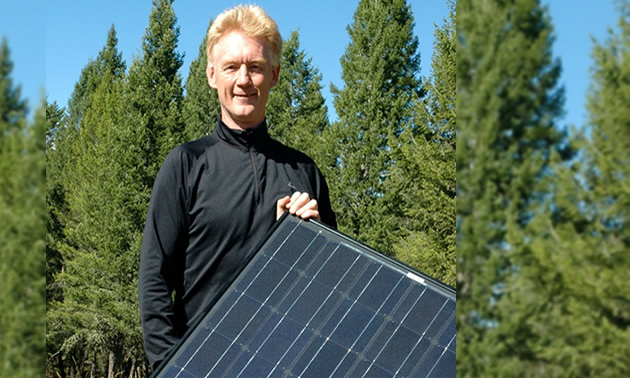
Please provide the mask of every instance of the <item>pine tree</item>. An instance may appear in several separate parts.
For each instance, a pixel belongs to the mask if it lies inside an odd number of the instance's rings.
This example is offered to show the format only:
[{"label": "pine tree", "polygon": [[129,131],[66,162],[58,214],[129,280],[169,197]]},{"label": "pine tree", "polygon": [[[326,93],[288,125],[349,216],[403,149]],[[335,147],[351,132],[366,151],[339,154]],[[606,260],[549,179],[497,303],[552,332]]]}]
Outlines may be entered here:
[{"label": "pine tree", "polygon": [[3,223],[0,229],[0,311],[0,376],[30,377],[39,373],[44,361],[44,337],[45,327],[43,316],[45,309],[44,248],[44,227],[45,211],[43,198],[45,174],[43,141],[45,127],[42,108],[37,110],[33,123],[27,122],[25,101],[20,98],[19,86],[14,86],[11,75],[13,65],[10,57],[8,43],[5,38],[0,48],[0,217]]},{"label": "pine tree", "polygon": [[426,98],[416,101],[416,119],[412,128],[406,129],[400,137],[401,145],[396,151],[391,178],[391,189],[385,196],[389,212],[397,215],[396,223],[400,236],[394,247],[395,255],[398,259],[435,278],[454,286],[456,265],[455,249],[455,139],[456,117],[455,113],[456,75],[455,4],[451,1],[449,18],[441,27],[436,28],[431,77],[424,80],[426,93]]},{"label": "pine tree", "polygon": [[[628,221],[630,201],[629,169],[630,157],[627,147],[630,142],[630,113],[625,105],[630,99],[630,4],[627,0],[618,2],[620,12],[619,33],[611,31],[608,40],[603,43],[595,43],[592,56],[591,84],[587,98],[588,121],[586,129],[576,135],[573,145],[580,149],[576,159],[557,168],[553,184],[553,201],[547,213],[537,217],[533,223],[535,233],[542,236],[532,248],[533,257],[522,270],[517,293],[509,302],[520,307],[515,311],[531,313],[526,323],[530,328],[528,360],[538,362],[540,374],[566,377],[581,376],[614,377],[629,376],[630,368],[626,362],[630,353],[630,302],[624,293],[630,293],[630,285],[624,276],[630,267],[630,235]],[[527,296],[526,292],[536,292],[536,300]]]},{"label": "pine tree", "polygon": [[[68,212],[66,193],[64,188],[62,171],[63,161],[63,141],[61,137],[66,123],[65,112],[66,111],[55,102],[46,105],[46,207],[47,211],[46,222],[46,310],[47,317],[51,308],[48,304],[63,300],[61,286],[55,282],[56,275],[63,270],[63,259],[59,246],[65,239],[64,227]],[[47,358],[54,357],[55,362],[48,365],[53,369],[63,372],[63,356],[58,352],[64,340],[60,337],[50,337],[50,327],[47,327],[46,349]]]},{"label": "pine tree", "polygon": [[52,320],[70,325],[71,337],[64,341],[64,350],[101,366],[101,374],[127,374],[144,361],[139,320],[137,316],[137,274],[142,223],[143,200],[147,195],[142,186],[142,177],[132,163],[140,155],[128,143],[129,129],[121,128],[124,123],[124,100],[122,79],[109,81],[104,80],[94,93],[92,104],[86,110],[84,118],[95,126],[89,136],[81,135],[81,145],[88,151],[75,167],[75,174],[86,179],[82,185],[71,190],[69,205],[74,216],[80,219],[80,223],[67,229],[72,244],[63,249],[65,260],[65,271],[57,276],[59,281],[64,283],[64,299],[57,314],[63,315]]},{"label": "pine tree", "polygon": [[[49,340],[58,347],[48,352],[57,357],[56,370],[70,369],[81,373],[89,367],[91,374],[112,376],[123,372],[126,376],[144,361],[138,311],[136,272],[138,268],[139,241],[148,195],[143,183],[144,178],[137,163],[142,157],[140,149],[134,146],[133,130],[127,122],[127,109],[124,94],[124,63],[117,49],[117,40],[112,27],[105,46],[88,66],[100,69],[91,71],[84,81],[90,84],[89,91],[83,91],[83,97],[76,96],[76,109],[80,109],[79,127],[67,126],[73,138],[71,144],[57,137],[70,135],[56,132],[50,144],[51,156],[58,160],[50,160],[52,179],[61,170],[61,185],[50,188],[51,199],[65,215],[60,218],[63,229],[50,237],[58,242],[50,244],[60,252],[63,259],[63,270],[54,276],[55,284],[64,288],[59,300],[52,303],[48,316]],[[62,158],[68,157],[68,150],[72,153],[72,165]],[[51,118],[55,117],[55,109],[51,109]]]},{"label": "pine tree", "polygon": [[[59,185],[50,189],[51,198],[57,198],[56,207],[62,232],[51,236],[51,245],[59,250],[63,259],[63,270],[54,276],[55,285],[64,289],[48,311],[48,340],[57,348],[48,350],[50,358],[55,356],[51,373],[107,376],[144,374],[148,372],[137,311],[137,274],[141,237],[152,184],[158,169],[166,153],[183,139],[181,116],[182,90],[179,71],[183,57],[175,51],[179,31],[170,1],[155,1],[143,40],[142,54],[132,64],[129,75],[125,78],[125,65],[116,47],[117,41],[113,27],[108,36],[108,42],[94,61],[90,61],[83,71],[69,104],[68,115],[57,128],[51,123],[47,141],[50,154],[51,173],[59,173]],[[56,112],[51,108],[51,122]]]},{"label": "pine tree", "polygon": [[[27,110],[27,105],[26,100],[21,98],[21,85],[14,85],[11,75],[13,68],[13,63],[10,57],[10,51],[6,37],[4,37],[0,46],[0,117],[0,134],[5,133],[8,128],[14,127],[25,117]],[[3,147],[0,144],[0,149]]]},{"label": "pine tree", "polygon": [[[89,61],[83,69],[71,95],[65,114],[61,117],[58,109],[50,108],[47,117],[52,117],[46,130],[47,154],[47,165],[50,171],[48,179],[50,189],[49,193],[52,209],[58,221],[64,224],[71,222],[70,215],[66,200],[67,192],[82,185],[84,178],[74,174],[73,168],[82,161],[85,150],[81,145],[80,134],[91,135],[94,125],[85,121],[84,117],[86,109],[91,106],[93,94],[105,78],[123,78],[126,66],[117,47],[118,40],[116,34],[115,27],[112,25],[108,32],[106,43],[95,59]],[[84,136],[83,144],[87,143]],[[77,224],[81,221],[75,219]]]},{"label": "pine tree", "polygon": [[[553,125],[562,111],[563,90],[557,86],[561,65],[551,57],[552,26],[546,9],[536,0],[519,0],[514,2],[462,0],[458,2],[457,91],[457,114],[460,120],[457,136],[457,324],[459,345],[457,356],[458,376],[474,376],[539,375],[543,361],[530,360],[534,352],[528,338],[536,332],[536,325],[528,322],[534,313],[543,309],[532,299],[527,309],[511,301],[529,281],[521,272],[534,259],[539,236],[527,230],[536,212],[549,194],[543,180],[549,173],[550,159],[555,150],[562,150],[564,136]],[[529,292],[528,298],[535,298],[536,293]]]},{"label": "pine tree", "polygon": [[96,59],[89,61],[87,65],[83,68],[79,79],[75,86],[67,107],[68,114],[67,124],[74,129],[79,129],[83,127],[82,121],[84,110],[90,103],[92,93],[100,83],[103,75],[107,72],[114,76],[120,76],[124,74],[126,67],[125,63],[122,59],[122,55],[117,49],[117,45],[118,41],[114,25],[112,25],[109,30],[105,47],[99,53]]},{"label": "pine tree", "polygon": [[46,242],[46,256],[47,302],[54,299],[59,299],[59,291],[55,289],[54,280],[54,275],[61,271],[62,263],[62,257],[56,245],[58,241],[63,239],[63,221],[64,215],[67,211],[60,168],[58,164],[55,145],[57,144],[56,137],[63,126],[65,118],[63,109],[59,108],[58,103],[54,102],[46,105],[46,198],[47,212],[46,227],[47,231]]},{"label": "pine tree", "polygon": [[325,135],[330,155],[334,164],[324,164],[324,173],[331,185],[331,199],[342,231],[386,253],[392,253],[391,231],[394,226],[386,212],[383,199],[388,190],[388,181],[393,164],[392,151],[398,148],[398,138],[403,130],[411,125],[413,117],[414,101],[421,93],[420,81],[418,77],[420,60],[417,38],[413,36],[414,21],[409,5],[403,0],[361,0],[358,5],[352,24],[347,29],[351,39],[341,60],[344,88],[331,87],[339,121],[334,123]]},{"label": "pine tree", "polygon": [[599,226],[597,230],[610,243],[628,247],[628,227],[626,221],[630,212],[630,153],[627,148],[630,144],[630,109],[626,105],[630,97],[630,60],[630,1],[617,1],[620,13],[617,35],[612,29],[608,39],[604,44],[596,43],[592,54],[594,62],[591,72],[592,82],[587,98],[588,122],[591,137],[584,141],[589,162],[594,167],[587,175],[587,182],[597,205]]},{"label": "pine tree", "polygon": [[179,28],[176,24],[177,20],[172,7],[172,0],[154,0],[152,10],[149,17],[149,23],[142,40],[142,54],[132,62],[127,81],[128,102],[130,109],[129,127],[135,128],[137,133],[133,138],[144,153],[142,160],[137,162],[145,167],[144,185],[150,189],[165,156],[174,147],[184,141],[184,126],[181,112],[183,92],[180,70],[183,63],[183,55],[176,51],[179,35]]},{"label": "pine tree", "polygon": [[320,158],[324,147],[322,137],[323,130],[328,127],[327,109],[321,90],[321,75],[316,67],[312,67],[312,59],[306,57],[306,53],[300,49],[298,31],[293,31],[290,37],[283,43],[283,55],[278,83],[271,92],[267,107],[267,119],[271,135],[276,139],[291,147],[303,152],[315,159],[317,163],[323,163]]},{"label": "pine tree", "polygon": [[200,44],[198,57],[191,62],[188,75],[185,86],[186,92],[183,102],[182,112],[185,125],[185,140],[189,141],[197,139],[212,132],[214,129],[220,116],[220,107],[217,92],[209,86],[206,74],[207,61],[206,36]]},{"label": "pine tree", "polygon": [[621,14],[618,34],[612,31],[606,43],[594,43],[592,81],[587,98],[588,122],[582,131],[574,130],[571,145],[577,152],[572,160],[564,161],[559,154],[554,154],[556,162],[552,176],[544,178],[551,190],[547,202],[527,227],[527,234],[532,236],[526,260],[522,260],[519,271],[502,302],[501,317],[510,320],[510,327],[498,331],[517,335],[510,357],[503,356],[499,362],[529,375],[566,377],[585,376],[610,377],[628,376],[630,369],[626,361],[630,353],[630,306],[624,293],[630,292],[630,286],[624,276],[630,266],[629,249],[630,241],[627,224],[630,195],[628,188],[628,165],[630,157],[626,147],[629,140],[630,114],[624,105],[630,99],[629,80],[630,33],[627,2],[619,2]]}]

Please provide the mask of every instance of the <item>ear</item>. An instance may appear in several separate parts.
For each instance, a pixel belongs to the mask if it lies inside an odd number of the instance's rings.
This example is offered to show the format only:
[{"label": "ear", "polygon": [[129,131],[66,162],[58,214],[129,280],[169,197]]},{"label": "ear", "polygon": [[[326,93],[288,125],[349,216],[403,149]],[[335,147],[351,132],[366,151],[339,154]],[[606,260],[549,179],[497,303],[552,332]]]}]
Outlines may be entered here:
[{"label": "ear", "polygon": [[281,68],[279,64],[277,67],[272,67],[272,77],[271,88],[272,88],[277,84],[279,77],[280,68]]},{"label": "ear", "polygon": [[214,66],[212,65],[208,62],[206,70],[206,73],[209,85],[211,88],[216,89],[215,70]]}]

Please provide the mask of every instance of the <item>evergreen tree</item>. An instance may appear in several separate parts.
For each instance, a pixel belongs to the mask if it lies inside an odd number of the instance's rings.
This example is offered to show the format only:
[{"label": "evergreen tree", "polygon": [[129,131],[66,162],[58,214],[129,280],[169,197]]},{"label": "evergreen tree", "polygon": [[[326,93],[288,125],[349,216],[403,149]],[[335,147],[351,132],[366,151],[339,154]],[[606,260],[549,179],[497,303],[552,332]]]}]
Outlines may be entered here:
[{"label": "evergreen tree", "polygon": [[152,184],[160,164],[168,151],[183,140],[183,124],[181,120],[182,86],[179,71],[183,57],[175,51],[179,31],[170,1],[156,1],[143,40],[142,54],[133,62],[129,75],[125,78],[125,65],[116,47],[117,41],[113,27],[109,34],[107,43],[96,58],[85,67],[68,106],[68,116],[57,125],[57,109],[51,107],[47,142],[52,179],[48,193],[52,206],[49,210],[51,249],[59,251],[62,259],[62,270],[53,275],[55,287],[63,288],[49,308],[47,340],[56,348],[48,348],[49,357],[55,357],[49,370],[53,374],[112,376],[134,374],[147,375],[149,368],[144,354],[138,314],[137,275],[141,237]]},{"label": "evergreen tree", "polygon": [[392,154],[398,147],[400,133],[411,124],[413,119],[414,100],[421,94],[420,81],[418,77],[420,57],[417,52],[418,40],[413,35],[414,22],[410,7],[404,0],[361,0],[358,5],[352,24],[347,29],[350,36],[350,41],[341,60],[344,88],[331,87],[338,119],[325,134],[331,163],[323,165],[324,173],[331,185],[331,198],[342,231],[386,253],[392,253],[392,229],[394,225],[386,211],[383,199],[388,191],[388,182],[393,163]]},{"label": "evergreen tree", "polygon": [[63,239],[63,214],[67,213],[60,168],[58,164],[56,152],[56,137],[58,132],[62,129],[65,119],[64,110],[60,108],[56,102],[46,105],[46,200],[47,210],[46,227],[47,231],[46,240],[46,257],[47,303],[53,299],[60,299],[59,292],[54,285],[54,275],[62,270],[62,258],[56,244],[59,241]]},{"label": "evergreen tree", "polygon": [[143,346],[138,315],[137,285],[138,253],[142,227],[141,214],[142,203],[138,201],[146,197],[138,171],[131,163],[139,154],[128,145],[129,130],[121,127],[124,123],[123,84],[120,78],[116,80],[104,80],[93,94],[92,104],[86,109],[85,120],[94,126],[88,135],[81,130],[80,145],[86,150],[81,160],[74,168],[75,176],[84,178],[84,183],[69,190],[69,206],[73,217],[80,220],[80,224],[71,223],[66,229],[71,243],[62,249],[64,256],[64,272],[57,275],[57,280],[63,283],[64,288],[63,299],[50,318],[55,329],[68,331],[69,336],[64,341],[62,348],[68,355],[92,364],[98,375],[126,374],[144,364]]},{"label": "evergreen tree", "polygon": [[185,125],[185,140],[189,141],[197,139],[212,132],[214,129],[220,116],[220,107],[217,91],[210,87],[206,75],[207,61],[206,36],[200,44],[198,57],[192,61],[189,69],[189,73],[185,85],[186,93],[183,103],[182,113]]},{"label": "evergreen tree", "polygon": [[143,37],[141,55],[132,62],[127,82],[128,103],[130,107],[129,127],[133,127],[137,133],[133,138],[144,154],[142,160],[136,163],[145,166],[144,185],[150,189],[165,156],[174,147],[184,141],[184,128],[181,111],[183,92],[181,75],[179,71],[183,63],[183,55],[176,51],[180,29],[176,24],[176,19],[172,6],[172,0],[154,0],[148,26]]},{"label": "evergreen tree", "polygon": [[79,129],[83,127],[82,121],[84,110],[90,103],[92,93],[99,84],[103,75],[107,72],[114,76],[122,76],[126,68],[125,62],[122,59],[122,54],[118,51],[117,46],[118,41],[114,25],[112,25],[109,30],[105,47],[99,53],[95,60],[90,60],[87,65],[83,68],[79,80],[75,85],[68,104],[68,115],[67,124],[75,129]]},{"label": "evergreen tree", "polygon": [[170,1],[155,1],[143,40],[142,54],[133,62],[128,77],[124,76],[124,64],[116,48],[115,33],[110,33],[107,43],[95,61],[89,63],[82,75],[69,106],[67,133],[61,136],[71,136],[71,141],[63,139],[64,155],[70,150],[72,157],[60,159],[67,210],[63,230],[65,238],[59,246],[63,260],[63,271],[55,276],[56,283],[63,287],[62,301],[53,303],[48,319],[50,340],[58,340],[59,345],[56,371],[103,376],[129,375],[135,372],[146,374],[149,369],[144,354],[138,314],[137,275],[141,237],[152,184],[160,164],[168,151],[183,140],[183,124],[181,120],[182,87],[179,71],[183,59],[175,50],[179,33]]},{"label": "evergreen tree", "polygon": [[327,109],[321,90],[321,75],[317,69],[312,66],[312,61],[299,46],[299,35],[298,31],[293,31],[290,37],[283,43],[283,54],[280,73],[278,82],[271,92],[267,107],[267,119],[271,135],[278,140],[289,146],[305,153],[316,160],[316,164],[324,161],[318,161],[323,149],[322,131],[329,126],[327,115]]},{"label": "evergreen tree", "polygon": [[[46,105],[46,206],[47,212],[46,223],[46,313],[48,318],[50,308],[49,304],[62,300],[62,289],[55,281],[55,276],[63,270],[63,258],[58,246],[65,240],[64,227],[68,212],[66,194],[64,188],[62,171],[63,163],[63,141],[60,137],[63,133],[66,122],[65,110],[59,107],[57,102]],[[63,342],[63,338],[55,337],[50,337],[50,327],[47,327],[46,350],[48,358],[54,356],[55,363],[49,365],[58,371],[63,371],[63,356],[58,352]]]},{"label": "evergreen tree", "polygon": [[591,72],[592,81],[587,98],[588,124],[590,135],[583,142],[591,169],[586,175],[588,187],[592,193],[594,205],[597,211],[599,225],[596,231],[605,240],[613,245],[627,249],[630,241],[627,220],[630,213],[630,150],[630,109],[626,105],[630,99],[630,2],[623,0],[617,2],[620,14],[617,33],[611,30],[609,38],[604,44],[596,43],[592,54],[594,63]]},{"label": "evergreen tree", "polygon": [[[27,105],[26,100],[21,98],[21,85],[14,85],[11,75],[13,68],[13,63],[10,57],[10,51],[6,37],[4,37],[0,46],[0,117],[0,134],[5,133],[8,128],[16,126],[25,117],[27,110]],[[0,144],[0,149],[3,147]]]},{"label": "evergreen tree", "polygon": [[[117,47],[118,40],[113,24],[108,33],[106,43],[94,60],[90,60],[82,70],[79,80],[75,85],[68,104],[67,114],[62,114],[56,103],[47,106],[47,127],[46,131],[47,157],[47,197],[50,219],[63,228],[67,222],[71,222],[67,199],[67,190],[80,186],[85,178],[75,175],[73,169],[83,158],[79,139],[80,131],[83,130],[84,135],[89,135],[95,126],[84,121],[85,109],[91,105],[93,94],[106,75],[110,78],[115,77],[123,77],[126,65]],[[57,231],[53,240],[61,241],[65,232]],[[53,241],[46,244],[52,249]],[[76,218],[74,223],[81,223]]]},{"label": "evergreen tree", "polygon": [[455,139],[456,118],[455,111],[456,85],[456,52],[455,5],[451,1],[449,18],[440,28],[436,28],[431,78],[425,79],[426,98],[417,100],[416,120],[412,128],[406,129],[400,137],[401,145],[395,155],[396,162],[392,170],[390,190],[385,197],[389,211],[397,216],[396,224],[400,232],[400,238],[394,246],[395,257],[454,287],[456,266],[455,251]]},{"label": "evergreen tree", "polygon": [[11,78],[12,63],[9,53],[8,42],[4,39],[0,49],[0,217],[3,221],[0,231],[0,333],[0,376],[29,377],[38,375],[44,362],[44,337],[45,327],[43,316],[45,310],[44,249],[44,204],[43,200],[45,171],[43,152],[44,128],[43,109],[38,109],[32,124],[27,122],[25,101],[20,98],[19,86],[14,85]]},{"label": "evergreen tree", "polygon": [[[53,186],[49,191],[51,200],[62,215],[56,220],[63,229],[50,237],[58,241],[50,245],[60,252],[63,259],[63,270],[54,276],[55,284],[64,288],[59,301],[52,302],[48,317],[48,338],[57,349],[47,351],[58,358],[53,370],[94,374],[100,376],[126,375],[145,364],[139,321],[137,314],[137,278],[139,242],[148,195],[143,183],[144,177],[137,163],[142,157],[130,125],[126,122],[128,109],[125,105],[124,88],[124,64],[117,49],[114,29],[109,32],[107,43],[95,60],[87,66],[98,69],[89,71],[84,82],[89,83],[89,91],[82,91],[84,97],[74,96],[80,115],[78,128],[71,125],[51,135],[55,136],[49,144],[52,185],[60,177],[61,185]],[[72,135],[72,144],[62,138]],[[55,109],[51,108],[51,119],[55,118]],[[69,150],[73,156],[67,160]]]},{"label": "evergreen tree", "polygon": [[[545,307],[534,299],[538,293],[520,291],[529,282],[523,271],[540,252],[536,247],[540,236],[531,231],[533,216],[548,196],[544,178],[549,174],[550,159],[555,150],[562,152],[564,137],[554,126],[563,105],[563,90],[557,86],[560,70],[559,62],[552,60],[552,27],[547,11],[537,0],[520,0],[513,2],[460,0],[457,5],[458,20],[457,73],[457,113],[461,125],[457,133],[457,324],[459,345],[457,356],[458,376],[521,376],[543,375],[544,361],[532,359],[536,351],[530,340],[539,325],[528,321]],[[520,307],[512,301],[519,293],[531,299],[529,307]]]},{"label": "evergreen tree", "polygon": [[[537,216],[531,226],[531,234],[541,235],[532,245],[532,256],[522,268],[505,312],[528,314],[520,317],[525,325],[519,327],[528,331],[527,362],[538,365],[538,375],[571,377],[580,376],[615,377],[630,375],[630,368],[626,362],[630,353],[630,305],[626,293],[630,293],[630,285],[624,276],[630,266],[630,242],[628,222],[630,199],[629,172],[630,154],[627,147],[630,142],[630,113],[625,105],[630,99],[630,10],[628,1],[620,1],[619,34],[612,32],[606,43],[596,43],[593,50],[592,81],[587,100],[588,120],[585,131],[575,136],[574,145],[580,148],[577,158],[568,165],[559,165],[553,180],[553,200],[545,213]],[[525,359],[519,355],[521,366]]]}]

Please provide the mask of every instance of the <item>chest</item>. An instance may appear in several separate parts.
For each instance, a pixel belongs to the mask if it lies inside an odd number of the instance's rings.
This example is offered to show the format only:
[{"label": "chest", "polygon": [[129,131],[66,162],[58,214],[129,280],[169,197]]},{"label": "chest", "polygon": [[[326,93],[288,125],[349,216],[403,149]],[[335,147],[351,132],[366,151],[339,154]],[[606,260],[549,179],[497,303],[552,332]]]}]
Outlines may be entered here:
[{"label": "chest", "polygon": [[296,186],[312,193],[309,182],[291,165],[270,157],[266,154],[256,150],[242,150],[220,146],[217,150],[203,157],[189,178],[189,223],[191,233],[215,234],[219,233],[227,237],[238,238],[244,237],[254,228],[267,227],[275,221],[275,208],[277,200],[287,195],[291,195]]}]

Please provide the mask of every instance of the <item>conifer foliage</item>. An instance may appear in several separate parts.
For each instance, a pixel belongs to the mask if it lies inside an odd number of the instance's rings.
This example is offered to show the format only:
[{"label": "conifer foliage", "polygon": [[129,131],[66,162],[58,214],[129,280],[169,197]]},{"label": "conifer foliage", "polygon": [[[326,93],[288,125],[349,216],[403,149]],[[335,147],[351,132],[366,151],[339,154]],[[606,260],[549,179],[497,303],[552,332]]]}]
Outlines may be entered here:
[{"label": "conifer foliage", "polygon": [[458,374],[465,376],[496,376],[509,375],[515,371],[525,371],[529,345],[526,341],[532,326],[523,320],[532,313],[527,312],[511,315],[503,306],[509,297],[510,283],[519,277],[519,271],[531,257],[530,236],[525,229],[531,220],[535,205],[544,198],[544,190],[539,183],[547,171],[553,151],[560,148],[563,139],[555,124],[563,106],[563,91],[558,85],[560,66],[552,57],[552,27],[547,12],[537,0],[520,0],[515,2],[462,0],[458,2],[457,113],[460,127],[457,132],[457,314],[458,340],[462,346],[457,352]]},{"label": "conifer foliage", "polygon": [[185,86],[186,91],[186,95],[183,100],[183,109],[182,109],[185,131],[185,141],[194,140],[213,132],[220,114],[220,107],[217,92],[209,86],[206,72],[207,64],[206,37],[205,35],[199,47],[197,58],[191,62],[188,75]]},{"label": "conifer foliage", "polygon": [[293,31],[288,39],[284,41],[282,63],[278,83],[271,92],[267,107],[267,120],[270,132],[273,137],[289,146],[305,153],[322,165],[323,161],[319,161],[322,142],[322,133],[329,125],[327,114],[327,108],[321,90],[321,76],[317,68],[312,65],[311,59],[306,57],[306,53],[300,49],[298,31]]},{"label": "conifer foliage", "polygon": [[[90,373],[98,376],[135,375],[146,376],[149,368],[144,353],[139,321],[137,291],[137,276],[141,238],[151,187],[160,164],[167,152],[184,139],[181,118],[182,89],[179,71],[181,56],[176,52],[178,29],[170,1],[155,1],[143,40],[143,54],[134,61],[127,77],[121,55],[117,50],[117,40],[114,28],[109,31],[107,42],[95,60],[88,63],[73,93],[65,123],[53,132],[51,123],[50,160],[52,179],[58,185],[50,188],[49,197],[61,231],[51,235],[60,237],[50,242],[50,252],[59,251],[62,269],[53,275],[53,288],[57,288],[57,299],[51,302],[48,310],[49,369],[70,375]],[[52,119],[56,109],[50,109]]]},{"label": "conifer foliage", "polygon": [[37,107],[33,121],[27,120],[27,102],[21,98],[20,86],[13,83],[12,72],[13,67],[8,40],[4,38],[0,46],[0,218],[2,222],[0,232],[0,376],[31,377],[41,374],[41,367],[44,362],[44,341],[45,324],[42,316],[45,310],[44,253],[44,226],[45,222],[44,185],[45,176],[44,155],[44,133],[45,127],[44,106]]},{"label": "conifer foliage", "polygon": [[154,0],[148,26],[142,40],[142,53],[131,65],[126,89],[130,108],[129,128],[135,130],[138,146],[144,155],[143,163],[148,171],[144,184],[150,189],[164,157],[174,147],[184,141],[183,125],[181,111],[183,92],[180,69],[183,63],[183,55],[177,51],[179,29],[172,5],[172,0]]},{"label": "conifer foliage", "polygon": [[11,127],[17,127],[18,122],[24,119],[27,108],[26,100],[21,98],[21,87],[18,85],[14,85],[11,75],[13,68],[13,63],[10,57],[10,51],[7,39],[3,38],[0,47],[0,117],[1,124],[0,133],[3,133]]},{"label": "conifer foliage", "polygon": [[458,75],[457,110],[460,121],[457,152],[457,324],[459,344],[457,359],[458,376],[468,377],[537,376],[569,377],[582,376],[615,377],[628,375],[630,307],[627,300],[630,287],[623,273],[630,268],[628,233],[628,143],[630,114],[624,104],[628,103],[629,54],[628,1],[618,2],[621,13],[618,34],[613,33],[605,44],[596,43],[593,52],[592,84],[589,92],[587,108],[589,116],[585,131],[566,138],[557,122],[562,106],[562,91],[557,85],[560,67],[551,57],[552,27],[547,11],[538,1],[524,0],[507,3],[498,1],[477,2],[461,0],[458,4]]},{"label": "conifer foliage", "polygon": [[390,213],[396,214],[396,223],[400,235],[394,246],[394,256],[422,271],[450,285],[455,286],[455,139],[456,117],[455,111],[456,77],[456,36],[454,3],[450,2],[450,15],[435,32],[434,53],[432,59],[432,75],[424,80],[426,97],[415,101],[414,123],[399,136],[400,146],[396,151],[389,192],[384,195]]},{"label": "conifer foliage", "polygon": [[334,103],[339,120],[333,123],[325,137],[335,164],[326,168],[325,175],[331,183],[331,195],[334,209],[338,212],[338,222],[342,231],[380,250],[391,253],[393,223],[386,218],[390,216],[385,208],[384,196],[388,191],[389,176],[394,165],[393,153],[399,146],[399,135],[410,126],[413,118],[414,101],[421,93],[419,74],[420,57],[417,51],[419,41],[413,34],[414,19],[409,6],[404,0],[381,0],[375,1],[361,0],[358,5],[352,24],[348,28],[350,41],[341,60],[344,88],[331,87],[334,97]]},{"label": "conifer foliage", "polygon": [[[624,274],[630,269],[630,226],[628,222],[630,211],[630,154],[628,148],[630,141],[630,113],[626,105],[630,100],[630,2],[620,0],[617,4],[620,15],[616,30],[611,29],[606,41],[594,41],[592,53],[591,83],[587,96],[586,109],[589,115],[584,129],[575,136],[573,146],[580,151],[580,159],[557,169],[558,178],[554,186],[554,207],[537,221],[537,233],[549,236],[538,243],[540,252],[525,272],[528,276],[527,286],[541,293],[536,300],[538,306],[545,310],[530,322],[539,325],[533,341],[536,359],[544,361],[541,365],[556,376],[587,376],[610,377],[626,376],[630,374],[630,367],[626,362],[630,352],[630,303],[628,297],[630,285]],[[530,306],[526,301],[521,307]]]}]

